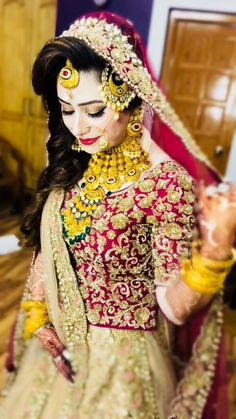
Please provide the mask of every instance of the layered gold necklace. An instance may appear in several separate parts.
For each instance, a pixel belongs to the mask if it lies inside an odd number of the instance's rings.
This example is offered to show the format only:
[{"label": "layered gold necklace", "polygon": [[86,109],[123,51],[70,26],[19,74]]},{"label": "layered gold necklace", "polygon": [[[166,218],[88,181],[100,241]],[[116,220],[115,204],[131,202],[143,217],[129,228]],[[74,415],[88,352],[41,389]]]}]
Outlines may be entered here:
[{"label": "layered gold necklace", "polygon": [[86,235],[89,234],[91,226],[91,218],[101,201],[107,196],[111,195],[112,192],[122,187],[125,183],[130,182],[132,183],[138,180],[142,172],[150,168],[151,164],[147,154],[142,148],[138,140],[128,138],[121,144],[104,151],[99,152],[93,155],[89,161],[88,169],[84,172],[84,180],[78,188],[78,192],[71,199],[67,200],[61,214],[64,235],[67,242],[72,245],[85,239]]}]

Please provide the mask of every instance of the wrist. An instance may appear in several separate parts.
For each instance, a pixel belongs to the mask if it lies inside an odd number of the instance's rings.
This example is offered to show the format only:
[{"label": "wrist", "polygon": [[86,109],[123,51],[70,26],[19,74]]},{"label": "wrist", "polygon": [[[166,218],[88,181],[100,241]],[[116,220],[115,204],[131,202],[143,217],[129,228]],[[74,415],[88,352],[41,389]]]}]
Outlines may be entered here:
[{"label": "wrist", "polygon": [[46,328],[49,328],[54,330],[52,323],[48,322],[50,323],[47,323],[42,326],[38,328],[34,331],[33,336],[37,336],[38,333],[40,333],[40,331]]},{"label": "wrist", "polygon": [[220,244],[220,242],[217,246],[213,246],[208,243],[202,242],[201,247],[200,245],[199,253],[204,257],[214,260],[228,260],[232,258],[232,247],[231,247],[227,244]]}]

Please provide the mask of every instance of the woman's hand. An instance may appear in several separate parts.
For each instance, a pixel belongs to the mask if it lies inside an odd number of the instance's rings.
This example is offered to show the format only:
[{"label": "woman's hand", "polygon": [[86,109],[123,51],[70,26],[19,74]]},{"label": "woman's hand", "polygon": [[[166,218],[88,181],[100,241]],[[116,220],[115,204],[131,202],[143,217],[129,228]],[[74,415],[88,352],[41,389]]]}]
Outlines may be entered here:
[{"label": "woman's hand", "polygon": [[[52,357],[54,363],[57,368],[63,375],[67,379],[71,382],[74,382],[73,376],[74,374],[68,358],[66,349],[59,339],[54,328],[47,325],[37,330],[34,334],[40,341],[44,349],[47,350]],[[37,301],[44,301],[45,297],[44,287],[43,266],[42,256],[39,252],[32,267],[31,278],[31,283],[30,290],[32,298]]]},{"label": "woman's hand", "polygon": [[199,230],[202,241],[201,253],[213,259],[226,259],[231,256],[231,250],[235,242],[236,234],[236,187],[228,183],[222,183],[217,186],[211,186],[205,187],[203,183],[200,183],[198,187],[198,195],[200,207],[200,211],[198,219],[199,221]]},{"label": "woman's hand", "polygon": [[70,364],[65,346],[61,343],[58,337],[54,328],[50,326],[44,326],[34,333],[40,341],[44,349],[49,352],[53,359],[54,364],[66,379],[73,383],[74,381],[74,373]]}]

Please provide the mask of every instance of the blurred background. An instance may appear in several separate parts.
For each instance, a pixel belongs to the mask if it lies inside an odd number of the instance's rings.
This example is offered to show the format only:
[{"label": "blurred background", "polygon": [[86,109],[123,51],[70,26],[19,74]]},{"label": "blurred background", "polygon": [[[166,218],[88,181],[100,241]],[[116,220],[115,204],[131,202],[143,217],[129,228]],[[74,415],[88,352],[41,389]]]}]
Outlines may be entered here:
[{"label": "blurred background", "polygon": [[[228,0],[153,0],[0,0],[0,29],[1,49],[0,72],[0,233],[0,332],[3,337],[0,343],[0,367],[2,371],[7,334],[14,317],[28,269],[31,251],[18,248],[15,236],[18,231],[24,209],[31,197],[39,174],[46,164],[45,142],[47,138],[46,115],[40,100],[33,92],[31,85],[31,69],[36,55],[47,40],[59,34],[81,14],[96,10],[108,10],[122,15],[131,20],[139,31],[147,48],[155,76],[160,78],[164,90],[173,106],[200,146],[217,169],[236,184],[236,0]],[[231,418],[236,418],[236,303],[231,298],[225,308],[226,322],[226,340],[228,359],[229,391]],[[3,374],[0,374],[0,388],[3,381]],[[231,283],[236,282],[232,274]]]}]

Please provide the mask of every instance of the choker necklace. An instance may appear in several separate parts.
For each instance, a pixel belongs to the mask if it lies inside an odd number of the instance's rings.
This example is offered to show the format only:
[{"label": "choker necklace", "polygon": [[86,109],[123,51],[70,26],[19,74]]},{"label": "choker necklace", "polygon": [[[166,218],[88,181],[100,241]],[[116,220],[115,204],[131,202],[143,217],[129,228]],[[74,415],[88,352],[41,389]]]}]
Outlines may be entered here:
[{"label": "choker necklace", "polygon": [[86,235],[90,233],[91,223],[91,217],[102,200],[106,197],[111,195],[113,191],[118,189],[127,182],[134,182],[138,180],[142,172],[150,168],[151,164],[147,154],[142,148],[138,140],[128,138],[121,144],[104,151],[99,152],[91,156],[87,169],[84,173],[84,180],[79,187],[79,192],[69,200],[65,202],[65,206],[61,211],[61,216],[63,227],[63,231],[66,241],[71,245],[79,242],[85,239]]}]

